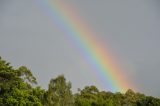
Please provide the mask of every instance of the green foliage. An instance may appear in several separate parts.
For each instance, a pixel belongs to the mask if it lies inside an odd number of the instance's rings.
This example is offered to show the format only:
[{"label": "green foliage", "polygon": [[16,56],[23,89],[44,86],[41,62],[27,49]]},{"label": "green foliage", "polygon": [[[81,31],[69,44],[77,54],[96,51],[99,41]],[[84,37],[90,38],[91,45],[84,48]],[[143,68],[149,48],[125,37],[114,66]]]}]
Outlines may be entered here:
[{"label": "green foliage", "polygon": [[53,79],[50,80],[49,88],[47,94],[47,98],[48,106],[73,106],[73,97],[72,93],[70,89],[71,89],[71,84],[69,81],[67,84],[66,80],[63,75],[58,76],[57,78]]},{"label": "green foliage", "polygon": [[71,87],[71,83],[66,81],[65,76],[61,75],[54,79],[54,78],[50,80],[49,86],[47,91],[46,91],[40,87],[36,87],[37,82],[31,71],[26,67],[22,66],[17,69],[14,68],[7,62],[0,57],[0,106],[160,106],[160,99],[149,96],[145,96],[144,94],[136,93],[130,89],[124,94],[123,94],[119,92],[115,93],[103,91],[99,91],[97,87],[95,86],[87,86],[83,88],[85,89],[78,89],[78,93],[72,95]]},{"label": "green foliage", "polygon": [[95,106],[98,105],[97,102],[98,101],[97,94],[99,93],[98,89],[94,86],[87,86],[82,90],[79,89],[79,94],[78,92],[75,96],[75,102],[76,106],[93,106],[91,105]]},{"label": "green foliage", "polygon": [[36,84],[36,79],[32,74],[30,70],[23,66],[17,69],[15,69],[7,62],[1,58],[0,59],[0,105],[3,106],[42,106],[40,99],[35,95],[33,95],[33,90],[34,90],[31,85],[32,84]]},{"label": "green foliage", "polygon": [[152,97],[145,96],[144,94],[136,93],[134,92],[130,89],[124,94],[117,92],[118,93],[106,92],[105,91],[99,92],[98,89],[94,86],[88,86],[83,89],[84,90],[79,90],[79,93],[75,94],[75,106],[160,106],[160,99]]}]

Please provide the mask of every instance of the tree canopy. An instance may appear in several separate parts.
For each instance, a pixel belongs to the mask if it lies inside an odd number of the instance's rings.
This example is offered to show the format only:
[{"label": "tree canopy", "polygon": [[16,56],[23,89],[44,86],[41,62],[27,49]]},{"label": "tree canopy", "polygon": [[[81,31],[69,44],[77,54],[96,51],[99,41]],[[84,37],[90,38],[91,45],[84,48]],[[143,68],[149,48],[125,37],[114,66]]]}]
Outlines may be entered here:
[{"label": "tree canopy", "polygon": [[11,66],[9,62],[7,62],[0,57],[0,106],[160,106],[160,99],[151,96],[147,96],[143,94],[134,92],[134,91],[130,89],[125,93],[124,94],[119,92],[115,93],[113,93],[109,91],[99,91],[99,90],[96,86],[92,85],[90,86],[86,86],[82,89],[78,89],[77,93],[73,94],[71,90],[71,83],[66,81],[64,75],[60,75],[55,78],[51,78],[51,79],[48,85],[48,89],[46,90],[35,84],[37,84],[37,80],[36,79],[28,68],[24,66],[18,67],[20,68],[15,68]]}]

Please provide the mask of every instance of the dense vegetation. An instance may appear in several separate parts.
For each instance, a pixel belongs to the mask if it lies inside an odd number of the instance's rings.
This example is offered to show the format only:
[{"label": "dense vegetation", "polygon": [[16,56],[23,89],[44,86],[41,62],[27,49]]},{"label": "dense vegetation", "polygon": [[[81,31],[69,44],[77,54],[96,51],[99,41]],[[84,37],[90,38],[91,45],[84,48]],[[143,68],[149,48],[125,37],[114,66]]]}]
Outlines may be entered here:
[{"label": "dense vegetation", "polygon": [[130,88],[125,94],[123,94],[119,92],[115,93],[103,91],[99,91],[95,86],[87,86],[83,89],[78,89],[78,93],[74,94],[72,94],[71,87],[71,83],[66,81],[65,76],[61,75],[56,78],[51,79],[48,88],[48,90],[45,90],[40,87],[36,86],[37,82],[31,71],[24,66],[22,66],[17,69],[14,68],[7,62],[0,57],[0,106],[160,106],[160,99],[149,96],[146,96],[143,94],[133,92]]}]

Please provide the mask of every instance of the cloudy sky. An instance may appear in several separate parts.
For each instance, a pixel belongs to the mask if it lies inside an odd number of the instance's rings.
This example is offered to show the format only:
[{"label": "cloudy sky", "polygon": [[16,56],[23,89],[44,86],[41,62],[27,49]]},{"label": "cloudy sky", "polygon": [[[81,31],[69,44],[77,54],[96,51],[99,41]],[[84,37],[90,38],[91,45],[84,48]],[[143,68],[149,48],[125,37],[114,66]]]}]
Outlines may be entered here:
[{"label": "cloudy sky", "polygon": [[[131,82],[135,85],[138,91],[146,94],[160,97],[160,83],[160,35],[160,4],[159,0],[67,0],[66,4],[73,6],[77,10],[79,17],[84,18],[90,28],[98,34],[97,39],[103,41],[103,44],[110,48],[109,52],[113,54],[116,58],[119,64],[127,70],[122,70],[127,76]],[[91,67],[85,63],[84,64],[84,59],[74,46],[61,34],[52,21],[52,18],[48,15],[45,12],[42,5],[32,0],[0,0],[0,56],[9,61],[16,67],[24,65],[31,69],[36,77],[39,83],[42,87],[47,88],[50,79],[55,77],[60,74],[64,74],[68,80],[72,81],[72,87],[75,92],[77,88],[82,88],[86,85],[90,85],[94,84],[100,89],[104,89],[96,78],[96,76],[91,69]]]}]

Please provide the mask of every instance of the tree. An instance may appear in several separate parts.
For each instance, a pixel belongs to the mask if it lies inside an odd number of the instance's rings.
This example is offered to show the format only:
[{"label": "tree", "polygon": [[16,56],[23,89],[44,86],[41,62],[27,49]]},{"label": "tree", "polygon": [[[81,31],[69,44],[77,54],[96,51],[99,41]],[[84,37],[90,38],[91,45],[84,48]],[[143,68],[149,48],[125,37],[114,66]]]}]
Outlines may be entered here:
[{"label": "tree", "polygon": [[15,69],[7,62],[0,57],[0,105],[3,106],[37,106],[42,106],[40,99],[37,96],[33,95],[33,91],[32,84],[37,84],[36,79],[32,74],[30,70],[23,66],[17,69]]},{"label": "tree", "polygon": [[101,103],[101,99],[99,98],[98,97],[99,90],[94,86],[87,86],[82,90],[79,89],[79,94],[78,92],[75,96],[75,105],[78,106],[102,106],[100,105]]},{"label": "tree", "polygon": [[135,92],[134,94],[134,91],[130,89],[128,90],[127,91],[125,94],[124,104],[128,106],[136,106],[137,97]]},{"label": "tree", "polygon": [[58,76],[57,78],[53,79],[50,80],[49,88],[47,92],[47,103],[48,101],[47,105],[50,106],[73,106],[74,102],[73,100],[73,96],[71,90],[71,84],[70,82],[66,82],[66,80],[63,75]]},{"label": "tree", "polygon": [[37,83],[36,79],[28,68],[24,66],[22,66],[16,69],[11,66],[10,63],[7,62],[0,57],[0,106],[160,106],[160,99],[150,96],[144,96],[146,95],[140,93],[136,93],[132,90],[130,89],[124,94],[123,94],[119,92],[115,93],[103,91],[99,91],[96,87],[97,86],[87,86],[83,88],[85,89],[79,89],[77,93],[73,96],[71,90],[71,83],[66,81],[65,76],[61,75],[54,79],[51,79],[49,85],[48,90],[46,91],[40,87],[35,86]]}]

